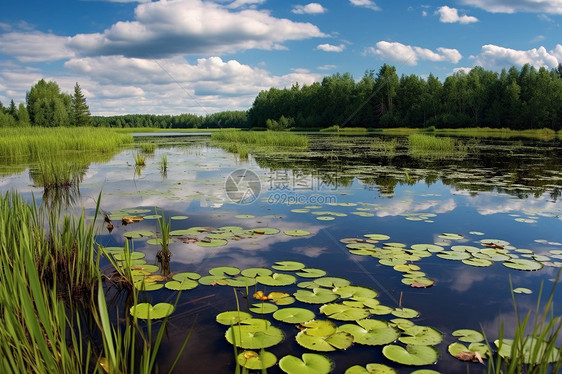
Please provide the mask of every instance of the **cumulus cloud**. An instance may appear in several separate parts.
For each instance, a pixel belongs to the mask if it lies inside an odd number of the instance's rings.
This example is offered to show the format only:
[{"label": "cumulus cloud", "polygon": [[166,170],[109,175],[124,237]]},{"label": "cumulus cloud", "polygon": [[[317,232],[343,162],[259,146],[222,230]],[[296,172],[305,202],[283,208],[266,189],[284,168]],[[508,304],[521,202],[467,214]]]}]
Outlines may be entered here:
[{"label": "cumulus cloud", "polygon": [[327,52],[343,52],[345,48],[345,45],[343,44],[337,45],[325,44],[321,44],[317,46],[316,49],[321,50]]},{"label": "cumulus cloud", "polygon": [[376,44],[376,47],[370,47],[365,50],[366,54],[371,54],[384,60],[388,60],[401,63],[412,66],[417,65],[419,60],[425,60],[437,62],[445,62],[458,63],[462,58],[462,56],[458,50],[440,47],[433,51],[429,49],[415,46],[404,45],[404,43],[381,41]]},{"label": "cumulus cloud", "polygon": [[332,70],[337,68],[337,66],[332,64],[328,64],[324,65],[318,66],[318,69],[321,70]]},{"label": "cumulus cloud", "polygon": [[117,22],[102,33],[79,34],[71,38],[69,45],[81,54],[90,55],[123,55],[129,57],[166,57],[178,54],[195,54],[199,53],[214,54],[230,53],[250,49],[283,49],[283,42],[291,40],[300,40],[315,37],[325,36],[316,25],[272,17],[269,12],[250,9],[235,11],[229,10],[219,4],[197,0],[154,2],[139,5],[135,10],[135,20]]},{"label": "cumulus cloud", "polygon": [[520,0],[516,1],[510,0],[462,0],[462,3],[480,8],[493,13],[505,13],[528,12],[558,14],[562,14],[562,0]]},{"label": "cumulus cloud", "polygon": [[309,4],[302,6],[304,5],[297,5],[293,8],[292,12],[296,14],[320,14],[325,12],[326,10],[321,4],[317,3],[309,3]]},{"label": "cumulus cloud", "polygon": [[70,39],[69,37],[58,36],[50,33],[45,33],[37,31],[27,32],[14,31],[0,35],[0,50],[2,53],[16,57],[19,61],[24,62],[54,61],[69,58],[75,55],[74,51],[66,45]]},{"label": "cumulus cloud", "polygon": [[480,54],[476,57],[475,66],[481,66],[487,69],[491,69],[496,70],[512,66],[522,66],[528,63],[536,67],[544,66],[552,68],[558,66],[562,61],[562,45],[558,44],[553,50],[548,51],[543,47],[535,48],[528,50],[517,50],[489,44],[482,46]]},{"label": "cumulus cloud", "polygon": [[349,0],[352,5],[365,8],[370,9],[377,11],[381,10],[381,8],[376,5],[376,3],[370,0]]},{"label": "cumulus cloud", "polygon": [[446,6],[442,6],[436,11],[440,16],[440,21],[444,23],[456,23],[467,24],[477,22],[479,21],[476,17],[470,16],[465,15],[459,16],[457,9]]},{"label": "cumulus cloud", "polygon": [[258,4],[262,4],[266,1],[264,0],[236,0],[234,1],[227,6],[230,8],[235,8],[247,6],[253,6]]}]

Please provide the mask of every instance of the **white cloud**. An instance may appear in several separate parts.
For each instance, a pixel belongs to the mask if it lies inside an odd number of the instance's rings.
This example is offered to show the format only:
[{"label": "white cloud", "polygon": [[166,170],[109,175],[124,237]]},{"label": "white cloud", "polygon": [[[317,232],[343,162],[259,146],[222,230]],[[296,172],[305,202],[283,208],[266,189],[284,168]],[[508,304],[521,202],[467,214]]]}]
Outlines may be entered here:
[{"label": "white cloud", "polygon": [[327,52],[343,52],[345,48],[345,45],[343,44],[337,45],[325,44],[321,44],[317,46],[316,49],[321,50]]},{"label": "white cloud", "polygon": [[558,14],[562,14],[562,0],[519,0],[515,1],[511,0],[462,0],[462,3],[480,8],[493,13],[505,13],[528,12]]},{"label": "white cloud", "polygon": [[442,48],[444,47],[437,48],[435,52],[429,49],[415,46],[404,45],[404,43],[381,41],[376,44],[376,47],[368,47],[365,52],[378,57],[384,60],[388,60],[401,63],[412,66],[417,65],[418,60],[426,60],[438,62],[446,61],[445,62],[457,63],[462,59],[462,55],[456,49]]},{"label": "white cloud", "polygon": [[349,0],[351,4],[355,6],[362,7],[378,11],[382,9],[376,5],[376,3],[370,0]]},{"label": "white cloud", "polygon": [[318,66],[318,69],[321,70],[332,70],[337,68],[337,66],[335,65],[329,64],[325,64],[327,65]]},{"label": "white cloud", "polygon": [[477,22],[479,21],[476,17],[470,16],[465,15],[459,16],[457,9],[446,6],[442,6],[436,11],[440,16],[440,21],[444,23],[456,23],[467,24]]},{"label": "white cloud", "polygon": [[469,67],[458,67],[453,69],[453,73],[462,72],[466,74],[467,74],[473,69]]},{"label": "white cloud", "polygon": [[5,54],[13,56],[22,62],[29,62],[52,61],[73,57],[75,54],[67,45],[70,38],[37,31],[27,32],[14,31],[0,35],[0,51]]},{"label": "white cloud", "polygon": [[272,17],[267,11],[248,9],[237,11],[229,10],[219,4],[198,0],[170,1],[154,2],[139,5],[135,10],[135,20],[117,22],[102,33],[79,34],[71,38],[69,45],[77,51],[86,55],[123,55],[129,57],[165,57],[181,54],[220,54],[252,49],[283,49],[283,42],[291,40],[300,40],[315,37],[326,36],[313,24]]},{"label": "white cloud", "polygon": [[236,0],[234,1],[228,5],[228,8],[235,8],[249,6],[253,6],[258,4],[262,4],[267,0]]},{"label": "white cloud", "polygon": [[321,4],[317,3],[309,3],[309,4],[302,6],[304,5],[297,5],[293,8],[292,12],[296,14],[318,14],[325,13],[326,10]]},{"label": "white cloud", "polygon": [[558,66],[562,61],[562,45],[558,44],[553,50],[548,51],[543,47],[535,48],[528,50],[517,50],[489,44],[482,46],[480,54],[476,57],[475,66],[481,66],[488,69],[498,70],[502,68],[506,68],[512,66],[522,66],[528,63],[536,67],[545,66],[552,68]]}]

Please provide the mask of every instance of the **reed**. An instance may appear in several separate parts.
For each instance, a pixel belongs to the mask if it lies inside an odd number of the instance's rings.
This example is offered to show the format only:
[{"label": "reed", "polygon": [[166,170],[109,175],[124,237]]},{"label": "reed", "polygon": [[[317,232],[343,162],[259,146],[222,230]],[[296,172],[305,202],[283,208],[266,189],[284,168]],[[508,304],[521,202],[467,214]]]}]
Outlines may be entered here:
[{"label": "reed", "polygon": [[141,167],[146,165],[146,155],[145,155],[141,153],[136,153],[132,156],[134,157],[135,164],[137,167]]},{"label": "reed", "polygon": [[140,146],[141,151],[145,153],[153,153],[156,149],[157,148],[157,144],[153,143],[141,143]]},{"label": "reed", "polygon": [[46,190],[61,188],[69,188],[73,186],[78,186],[84,176],[87,166],[64,159],[58,159],[54,157],[44,157],[41,155],[37,163],[37,169],[31,172],[32,179],[36,185],[41,186]]},{"label": "reed", "polygon": [[[556,344],[562,336],[562,316],[555,313],[553,304],[556,287],[560,279],[561,271],[559,271],[546,303],[541,306],[541,299],[543,291],[543,283],[541,285],[535,311],[529,311],[523,316],[521,316],[512,290],[512,297],[517,326],[513,339],[505,339],[503,331],[503,323],[500,328],[499,337],[494,343],[497,353],[496,358],[488,360],[488,373],[493,374],[507,373],[552,374],[560,373],[562,368],[562,351]],[[510,277],[510,286],[513,291],[513,286]]]},{"label": "reed", "polygon": [[68,128],[64,127],[52,128],[42,128],[33,127],[29,128],[0,128],[0,158],[7,160],[27,159],[36,160],[43,156],[59,154],[62,152],[73,151],[85,151],[107,153],[133,142],[133,137],[129,134],[118,133],[109,128]]},{"label": "reed", "polygon": [[308,147],[308,139],[306,136],[284,132],[262,131],[240,131],[226,130],[224,131],[216,132],[211,135],[211,140],[218,142],[225,142],[246,144],[250,145],[265,146],[290,147]]},{"label": "reed", "polygon": [[160,170],[163,175],[167,173],[168,165],[168,161],[166,153],[161,156],[160,166]]},{"label": "reed", "polygon": [[396,150],[396,148],[398,145],[398,141],[395,137],[389,140],[382,139],[377,137],[373,139],[373,144],[372,142],[371,146],[373,150],[382,152],[386,154],[391,155],[395,154]]}]

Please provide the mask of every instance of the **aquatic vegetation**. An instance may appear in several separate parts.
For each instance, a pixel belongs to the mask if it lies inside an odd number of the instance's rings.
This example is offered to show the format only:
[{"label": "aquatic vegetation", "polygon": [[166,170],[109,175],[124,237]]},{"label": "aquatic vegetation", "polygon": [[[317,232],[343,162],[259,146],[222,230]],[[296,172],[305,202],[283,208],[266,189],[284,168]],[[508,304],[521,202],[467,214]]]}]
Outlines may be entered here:
[{"label": "aquatic vegetation", "polygon": [[142,167],[146,165],[146,155],[145,155],[141,153],[135,153],[133,156],[135,163],[136,166],[138,167]]},{"label": "aquatic vegetation", "polygon": [[394,155],[396,151],[396,149],[399,143],[398,142],[397,138],[394,137],[389,140],[386,140],[378,137],[374,137],[376,138],[373,138],[372,148],[377,151],[379,151],[389,155]]},{"label": "aquatic vegetation", "polygon": [[63,127],[51,128],[42,128],[34,127],[32,128],[4,128],[0,129],[0,153],[2,160],[12,160],[21,159],[36,160],[41,157],[59,154],[70,151],[81,151],[106,153],[118,150],[123,146],[133,142],[132,136],[127,134],[120,134],[111,129],[105,128],[92,128],[88,127],[72,128]]},{"label": "aquatic vegetation", "polygon": [[53,189],[77,187],[81,181],[86,171],[87,166],[62,159],[63,160],[53,157],[45,157],[41,156],[38,161],[36,170],[29,173],[31,174],[35,184],[43,187],[45,191]]},{"label": "aquatic vegetation", "polygon": [[249,131],[238,131],[226,130],[224,131],[216,132],[211,135],[212,141],[244,144],[258,146],[294,147],[304,147],[308,146],[308,137],[301,135],[293,134],[286,132],[277,132],[267,131],[263,132]]},{"label": "aquatic vegetation", "polygon": [[153,153],[156,149],[158,144],[150,142],[140,143],[140,150],[144,153]]},{"label": "aquatic vegetation", "polygon": [[168,159],[166,154],[161,155],[160,168],[161,175],[165,177],[167,175],[168,167]]}]

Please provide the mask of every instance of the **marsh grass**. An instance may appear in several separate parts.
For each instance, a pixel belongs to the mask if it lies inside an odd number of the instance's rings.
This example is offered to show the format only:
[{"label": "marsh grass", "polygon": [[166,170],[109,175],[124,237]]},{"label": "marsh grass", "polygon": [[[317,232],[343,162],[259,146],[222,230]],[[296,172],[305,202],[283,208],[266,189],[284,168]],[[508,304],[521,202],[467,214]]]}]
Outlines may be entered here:
[{"label": "marsh grass", "polygon": [[[522,317],[519,312],[513,291],[513,286],[510,279],[513,303],[516,320],[516,327],[514,339],[509,340],[504,337],[504,328],[502,323],[499,334],[499,339],[494,343],[498,351],[495,359],[488,360],[488,373],[493,374],[507,373],[552,374],[560,373],[562,366],[562,350],[556,346],[562,336],[562,316],[554,311],[554,299],[555,289],[560,279],[561,271],[559,271],[546,303],[541,306],[541,300],[543,292],[543,283],[541,285],[535,311],[529,311]],[[492,349],[491,345],[488,341],[489,348]]]},{"label": "marsh grass", "polygon": [[59,154],[66,151],[83,151],[105,153],[114,151],[125,145],[133,142],[133,137],[129,134],[119,133],[111,129],[86,127],[82,128],[68,128],[64,127],[50,128],[43,128],[31,127],[29,128],[4,128],[0,129],[0,157],[4,160],[19,160],[24,159],[33,160],[37,160],[41,157]]},{"label": "marsh grass", "polygon": [[373,150],[382,152],[388,155],[394,155],[396,151],[396,149],[399,144],[397,138],[393,138],[389,140],[382,139],[378,137],[375,137],[372,142],[371,146]]},{"label": "marsh grass", "polygon": [[160,171],[163,176],[167,174],[168,166],[168,161],[166,153],[161,156],[160,167]]},{"label": "marsh grass", "polygon": [[250,145],[265,146],[288,147],[304,147],[308,146],[308,138],[305,136],[284,132],[262,131],[240,131],[226,130],[224,131],[216,132],[211,135],[211,140],[218,142],[224,142],[245,144]]},{"label": "marsh grass", "polygon": [[76,162],[68,161],[65,159],[58,159],[55,157],[45,157],[41,156],[37,163],[37,169],[30,173],[35,185],[43,187],[46,190],[61,188],[69,188],[73,186],[78,186],[85,174],[87,166],[81,164]]},{"label": "marsh grass", "polygon": [[517,130],[506,128],[474,127],[476,128],[443,129],[436,129],[432,132],[438,134],[455,136],[474,137],[483,137],[506,138],[512,138],[517,137],[530,138],[548,141],[556,139],[556,131],[548,128],[536,129]]},{"label": "marsh grass", "polygon": [[133,156],[135,163],[136,166],[139,167],[146,166],[146,155],[138,152],[133,155]]},{"label": "marsh grass", "polygon": [[459,140],[448,137],[439,137],[418,133],[413,133],[408,136],[408,142],[409,152],[415,157],[441,158],[444,157],[457,157],[461,158],[466,156],[468,152],[468,146]]},{"label": "marsh grass", "polygon": [[154,153],[157,147],[157,145],[156,143],[152,143],[149,142],[145,143],[141,143],[140,146],[140,150],[145,153]]}]

